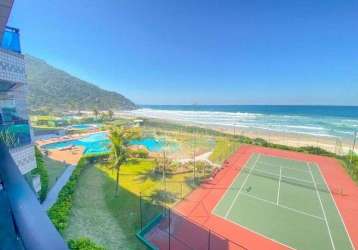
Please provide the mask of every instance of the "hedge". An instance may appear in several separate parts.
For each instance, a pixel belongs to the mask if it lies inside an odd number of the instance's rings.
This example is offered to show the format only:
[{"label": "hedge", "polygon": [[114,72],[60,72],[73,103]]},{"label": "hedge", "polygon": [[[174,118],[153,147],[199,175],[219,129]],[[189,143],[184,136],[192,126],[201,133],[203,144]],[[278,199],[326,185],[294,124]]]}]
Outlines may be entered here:
[{"label": "hedge", "polygon": [[145,149],[130,149],[129,151],[129,155],[133,158],[141,158],[143,159],[148,158],[149,154],[147,150]]},{"label": "hedge", "polygon": [[352,151],[351,153],[345,156],[341,159],[343,163],[343,164],[347,170],[347,172],[351,175],[352,179],[356,181],[358,184],[358,155],[356,154],[352,154]]},{"label": "hedge", "polygon": [[39,193],[39,199],[42,203],[44,201],[47,195],[48,191],[49,178],[48,175],[48,170],[43,159],[43,157],[41,152],[36,146],[35,149],[35,155],[37,166],[32,172],[32,175],[37,175],[37,173],[40,177],[41,187],[41,189]]},{"label": "hedge", "polygon": [[81,239],[71,240],[68,241],[68,245],[71,250],[102,250],[106,249],[100,246],[99,246],[90,240],[91,239],[85,238],[79,238]]},{"label": "hedge", "polygon": [[59,232],[62,234],[67,227],[68,226],[70,213],[72,207],[73,197],[79,178],[82,172],[89,163],[93,163],[104,158],[108,157],[108,154],[102,154],[100,155],[91,155],[83,156],[80,160],[72,174],[69,180],[66,184],[62,189],[55,204],[52,206],[48,212],[48,214],[52,222]]}]

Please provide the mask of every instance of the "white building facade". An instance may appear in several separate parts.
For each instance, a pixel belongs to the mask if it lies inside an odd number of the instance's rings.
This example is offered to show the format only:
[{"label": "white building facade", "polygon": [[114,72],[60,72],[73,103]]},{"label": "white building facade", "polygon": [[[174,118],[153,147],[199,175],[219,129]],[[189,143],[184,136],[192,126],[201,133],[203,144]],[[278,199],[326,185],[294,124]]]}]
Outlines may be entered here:
[{"label": "white building facade", "polygon": [[[11,154],[22,174],[26,174],[36,167],[36,163],[34,151],[34,147],[31,128],[29,124],[29,119],[26,98],[28,89],[26,78],[26,74],[24,57],[21,53],[20,42],[20,35],[18,29],[2,26],[0,29],[0,36],[1,40],[0,49],[0,140],[6,144],[10,149]],[[1,20],[0,24],[4,25],[6,18],[6,6],[0,6],[2,10]],[[9,10],[12,8],[12,1],[5,1],[5,5],[8,4]]]}]

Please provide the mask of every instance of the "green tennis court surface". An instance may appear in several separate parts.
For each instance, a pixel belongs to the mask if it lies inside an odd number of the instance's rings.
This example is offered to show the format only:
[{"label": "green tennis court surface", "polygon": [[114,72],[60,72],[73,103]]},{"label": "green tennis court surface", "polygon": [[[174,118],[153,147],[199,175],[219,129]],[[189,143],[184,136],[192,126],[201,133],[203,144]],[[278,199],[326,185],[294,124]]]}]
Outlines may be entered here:
[{"label": "green tennis court surface", "polygon": [[330,249],[336,250],[353,249],[351,242],[327,184],[318,167],[313,163],[297,161],[258,154],[253,154],[241,170],[212,212],[218,216],[258,234],[282,244],[290,248],[299,249],[325,250]]}]

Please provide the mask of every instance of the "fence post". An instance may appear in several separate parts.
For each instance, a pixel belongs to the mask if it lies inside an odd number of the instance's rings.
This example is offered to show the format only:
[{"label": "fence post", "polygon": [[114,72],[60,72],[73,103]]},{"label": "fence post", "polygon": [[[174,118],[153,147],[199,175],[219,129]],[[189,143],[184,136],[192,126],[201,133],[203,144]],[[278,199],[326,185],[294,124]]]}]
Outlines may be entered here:
[{"label": "fence post", "polygon": [[211,246],[211,231],[209,228],[208,241],[208,250],[210,250]]},{"label": "fence post", "polygon": [[171,229],[171,210],[172,209],[168,208],[168,213],[169,227],[169,235],[168,233],[169,237],[168,241],[169,243],[169,250],[171,249],[171,237],[170,233]]},{"label": "fence post", "polygon": [[143,224],[142,211],[142,196],[140,191],[139,197],[139,201],[140,215],[140,224],[141,232],[143,228]]},{"label": "fence post", "polygon": [[180,197],[182,201],[183,199],[183,183],[181,183],[181,197]]},{"label": "fence post", "polygon": [[350,161],[351,164],[353,160],[353,157],[355,150],[357,135],[357,131],[355,131],[354,134],[353,144],[352,149]]}]

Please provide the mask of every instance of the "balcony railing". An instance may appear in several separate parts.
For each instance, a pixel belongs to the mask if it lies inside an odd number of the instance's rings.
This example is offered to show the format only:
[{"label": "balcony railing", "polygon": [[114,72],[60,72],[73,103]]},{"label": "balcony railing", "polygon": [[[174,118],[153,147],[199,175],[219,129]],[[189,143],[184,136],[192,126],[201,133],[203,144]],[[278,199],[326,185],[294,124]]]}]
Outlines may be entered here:
[{"label": "balcony railing", "polygon": [[[15,230],[25,249],[30,250],[46,250],[50,249],[63,250],[68,250],[66,243],[51,222],[46,213],[38,201],[36,196],[20,172],[9,152],[6,146],[0,142],[0,176],[4,190],[6,193],[6,200],[1,202],[11,209],[7,212],[12,214],[11,219],[0,217],[0,224],[4,225],[8,225],[5,231],[10,232],[6,242],[0,240],[0,249],[4,249],[6,244],[10,244],[10,249],[23,249],[17,247],[16,244],[10,241],[10,236],[14,234],[14,230],[12,229],[12,217],[15,225],[16,230]],[[5,219],[7,222],[3,223]]]},{"label": "balcony railing", "polygon": [[29,122],[25,120],[23,121],[17,121],[12,124],[0,124],[0,142],[2,142],[6,144],[8,148],[13,148],[27,145],[31,143],[31,138],[30,127],[28,123]]},{"label": "balcony railing", "polygon": [[20,40],[20,36],[19,29],[14,28],[10,27],[6,27],[4,32],[2,41],[1,42],[1,47],[4,49],[12,51],[16,53],[21,53]]}]

